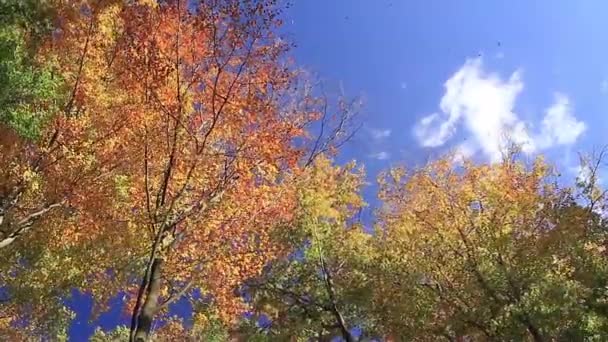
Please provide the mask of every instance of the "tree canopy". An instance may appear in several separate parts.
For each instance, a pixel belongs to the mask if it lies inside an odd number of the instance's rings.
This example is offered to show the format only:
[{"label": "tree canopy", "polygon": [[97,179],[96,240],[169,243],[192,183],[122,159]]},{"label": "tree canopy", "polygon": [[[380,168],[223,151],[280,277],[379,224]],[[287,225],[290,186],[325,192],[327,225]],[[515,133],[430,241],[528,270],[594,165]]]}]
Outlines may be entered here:
[{"label": "tree canopy", "polygon": [[[0,311],[0,338],[13,341],[66,340],[74,314],[65,303],[77,291],[93,298],[96,315],[108,310],[112,298],[124,297],[123,316],[129,324],[106,331],[98,327],[91,341],[325,341],[548,340],[603,341],[608,335],[607,201],[596,176],[603,157],[582,159],[586,177],[568,185],[548,162],[509,152],[500,163],[457,162],[449,154],[416,168],[398,166],[386,170],[377,178],[379,205],[371,222],[361,221],[358,214],[367,206],[361,194],[366,184],[363,164],[335,162],[336,151],[355,133],[355,103],[345,98],[328,98],[290,58],[290,44],[280,34],[282,4],[274,0],[206,0],[198,1],[102,0],[36,1],[0,0]],[[179,300],[189,303],[189,320],[171,309]]]}]

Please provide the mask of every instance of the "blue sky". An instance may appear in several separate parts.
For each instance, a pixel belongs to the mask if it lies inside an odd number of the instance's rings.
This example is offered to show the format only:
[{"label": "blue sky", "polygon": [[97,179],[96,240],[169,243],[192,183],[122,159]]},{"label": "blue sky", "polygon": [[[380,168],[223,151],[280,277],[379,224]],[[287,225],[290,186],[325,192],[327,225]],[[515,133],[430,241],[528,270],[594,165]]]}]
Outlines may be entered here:
[{"label": "blue sky", "polygon": [[[481,161],[491,161],[497,159],[497,150],[507,137],[523,146],[530,156],[543,152],[568,176],[575,177],[579,151],[589,151],[608,143],[604,133],[608,131],[608,60],[608,1],[498,1],[464,0],[460,1],[350,0],[296,0],[286,15],[286,33],[298,45],[294,52],[297,62],[330,84],[339,84],[349,96],[360,96],[365,100],[361,118],[363,127],[354,140],[343,150],[340,160],[356,159],[365,163],[371,182],[378,171],[396,163],[416,165],[451,150]],[[374,186],[364,191],[369,202],[374,202]]]},{"label": "blue sky", "polygon": [[[576,176],[577,152],[601,147],[608,142],[608,40],[608,1],[544,1],[512,0],[508,1],[470,0],[293,0],[293,5],[285,14],[285,33],[297,46],[293,53],[297,64],[314,73],[328,84],[343,88],[347,96],[362,96],[364,104],[360,119],[363,125],[357,136],[344,149],[338,161],[356,159],[364,163],[372,183],[379,171],[397,163],[416,165],[454,148],[480,161],[489,161],[495,158],[496,146],[506,134],[524,145],[530,154],[545,153],[571,177]],[[79,313],[69,333],[74,341],[84,340],[95,328],[87,322],[91,303],[86,297],[76,296],[70,305]],[[110,312],[95,323],[107,329],[120,322],[118,301]],[[374,186],[365,189],[365,199],[374,204]]]}]

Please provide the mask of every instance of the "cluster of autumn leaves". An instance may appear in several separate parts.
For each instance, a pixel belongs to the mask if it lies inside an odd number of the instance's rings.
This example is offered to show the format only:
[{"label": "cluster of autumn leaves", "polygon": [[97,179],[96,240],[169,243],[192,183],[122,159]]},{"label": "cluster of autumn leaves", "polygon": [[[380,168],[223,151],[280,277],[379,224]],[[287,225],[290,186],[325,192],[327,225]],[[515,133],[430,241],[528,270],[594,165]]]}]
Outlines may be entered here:
[{"label": "cluster of autumn leaves", "polygon": [[[280,5],[273,0],[132,1],[122,0],[8,0],[0,2],[0,330],[3,340],[65,340],[74,314],[64,303],[77,291],[92,297],[95,315],[106,310],[111,299],[123,298],[128,323],[111,331],[96,330],[92,341],[194,340],[199,341],[384,340],[603,340],[608,334],[608,271],[606,249],[605,194],[596,186],[600,161],[583,164],[587,176],[572,187],[566,187],[543,161],[527,163],[513,153],[496,165],[457,164],[447,157],[416,169],[392,168],[379,177],[380,206],[370,229],[356,218],[362,207],[363,170],[354,164],[336,166],[330,157],[350,136],[352,112],[344,100],[330,106],[285,57],[289,46],[275,35],[280,22]],[[181,319],[171,307],[180,299],[191,303],[191,319]]]}]

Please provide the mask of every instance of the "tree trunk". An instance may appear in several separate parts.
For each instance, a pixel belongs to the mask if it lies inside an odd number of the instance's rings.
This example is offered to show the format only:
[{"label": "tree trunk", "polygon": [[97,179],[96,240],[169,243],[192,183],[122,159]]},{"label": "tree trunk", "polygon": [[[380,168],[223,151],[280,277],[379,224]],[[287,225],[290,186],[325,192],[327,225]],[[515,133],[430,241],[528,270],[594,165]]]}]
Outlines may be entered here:
[{"label": "tree trunk", "polygon": [[532,336],[535,342],[543,342],[544,340],[540,332],[535,326],[530,323],[528,323],[527,328],[529,332]]},{"label": "tree trunk", "polygon": [[344,338],[346,342],[354,342],[355,340],[354,338],[348,329],[346,325],[346,323],[343,317],[334,305],[334,312],[336,319],[339,323],[340,330],[343,338]]},{"label": "tree trunk", "polygon": [[151,270],[150,283],[148,287],[146,297],[141,310],[137,318],[137,327],[134,339],[137,342],[144,342],[148,340],[157,308],[160,295],[161,283],[161,278],[163,259],[161,258],[155,258]]},{"label": "tree trunk", "polygon": [[334,286],[331,274],[329,270],[326,266],[325,262],[322,256],[320,256],[320,262],[324,277],[327,292],[329,296],[331,303],[331,310],[335,318],[342,336],[346,342],[352,342],[356,341],[348,329],[347,325],[337,305],[336,297],[334,289]]}]

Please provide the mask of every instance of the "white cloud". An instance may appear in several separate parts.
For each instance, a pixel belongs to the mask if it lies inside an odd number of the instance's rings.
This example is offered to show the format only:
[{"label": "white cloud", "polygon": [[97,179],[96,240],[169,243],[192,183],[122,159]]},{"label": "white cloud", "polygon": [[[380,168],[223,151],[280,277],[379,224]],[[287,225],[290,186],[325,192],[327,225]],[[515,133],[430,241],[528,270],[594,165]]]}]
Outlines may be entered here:
[{"label": "white cloud", "polygon": [[457,131],[461,125],[468,135],[469,142],[464,146],[458,146],[462,154],[471,155],[479,151],[491,161],[497,161],[501,159],[503,151],[512,143],[519,145],[524,153],[531,153],[540,148],[548,148],[556,144],[572,144],[584,130],[584,123],[580,122],[573,116],[568,98],[564,95],[556,95],[556,102],[547,110],[546,117],[542,124],[543,130],[541,136],[532,136],[529,132],[529,125],[520,118],[514,110],[517,98],[524,88],[520,71],[514,71],[507,80],[495,73],[487,72],[483,69],[482,58],[468,59],[461,68],[444,83],[445,92],[440,102],[440,112],[424,116],[414,128],[413,133],[421,145],[427,147],[436,147],[444,145]]},{"label": "white cloud", "polygon": [[392,132],[390,129],[369,129],[370,134],[374,140],[379,140],[390,137],[390,136]]},{"label": "white cloud", "polygon": [[513,111],[516,98],[523,88],[519,70],[513,73],[508,80],[502,80],[497,74],[487,73],[482,69],[482,62],[481,58],[467,60],[463,67],[452,76],[444,85],[446,91],[440,103],[441,113],[432,114],[422,119],[415,128],[414,133],[422,145],[432,147],[440,146],[453,136],[460,121],[463,122],[472,139],[482,152],[491,160],[496,161],[500,159],[501,153],[508,143],[507,136],[515,143],[522,144],[526,150],[533,149],[525,126]]},{"label": "white cloud", "polygon": [[386,160],[390,158],[390,154],[389,153],[385,151],[381,151],[381,152],[370,154],[369,157],[374,159],[381,160]]},{"label": "white cloud", "polygon": [[460,164],[474,155],[474,153],[478,150],[475,145],[468,142],[464,142],[456,147],[453,153],[453,157],[452,161],[458,164]]},{"label": "white cloud", "polygon": [[453,134],[455,130],[455,126],[459,117],[457,116],[449,116],[446,121],[442,122],[441,114],[433,113],[421,119],[418,125],[414,126],[414,133],[423,147],[435,147],[443,145]]},{"label": "white cloud", "polygon": [[568,97],[558,92],[555,96],[555,102],[547,110],[544,118],[542,122],[542,135],[537,139],[539,142],[539,147],[543,148],[550,147],[557,144],[562,145],[566,145],[573,144],[586,129],[585,123],[577,120],[573,115],[571,106]]}]

